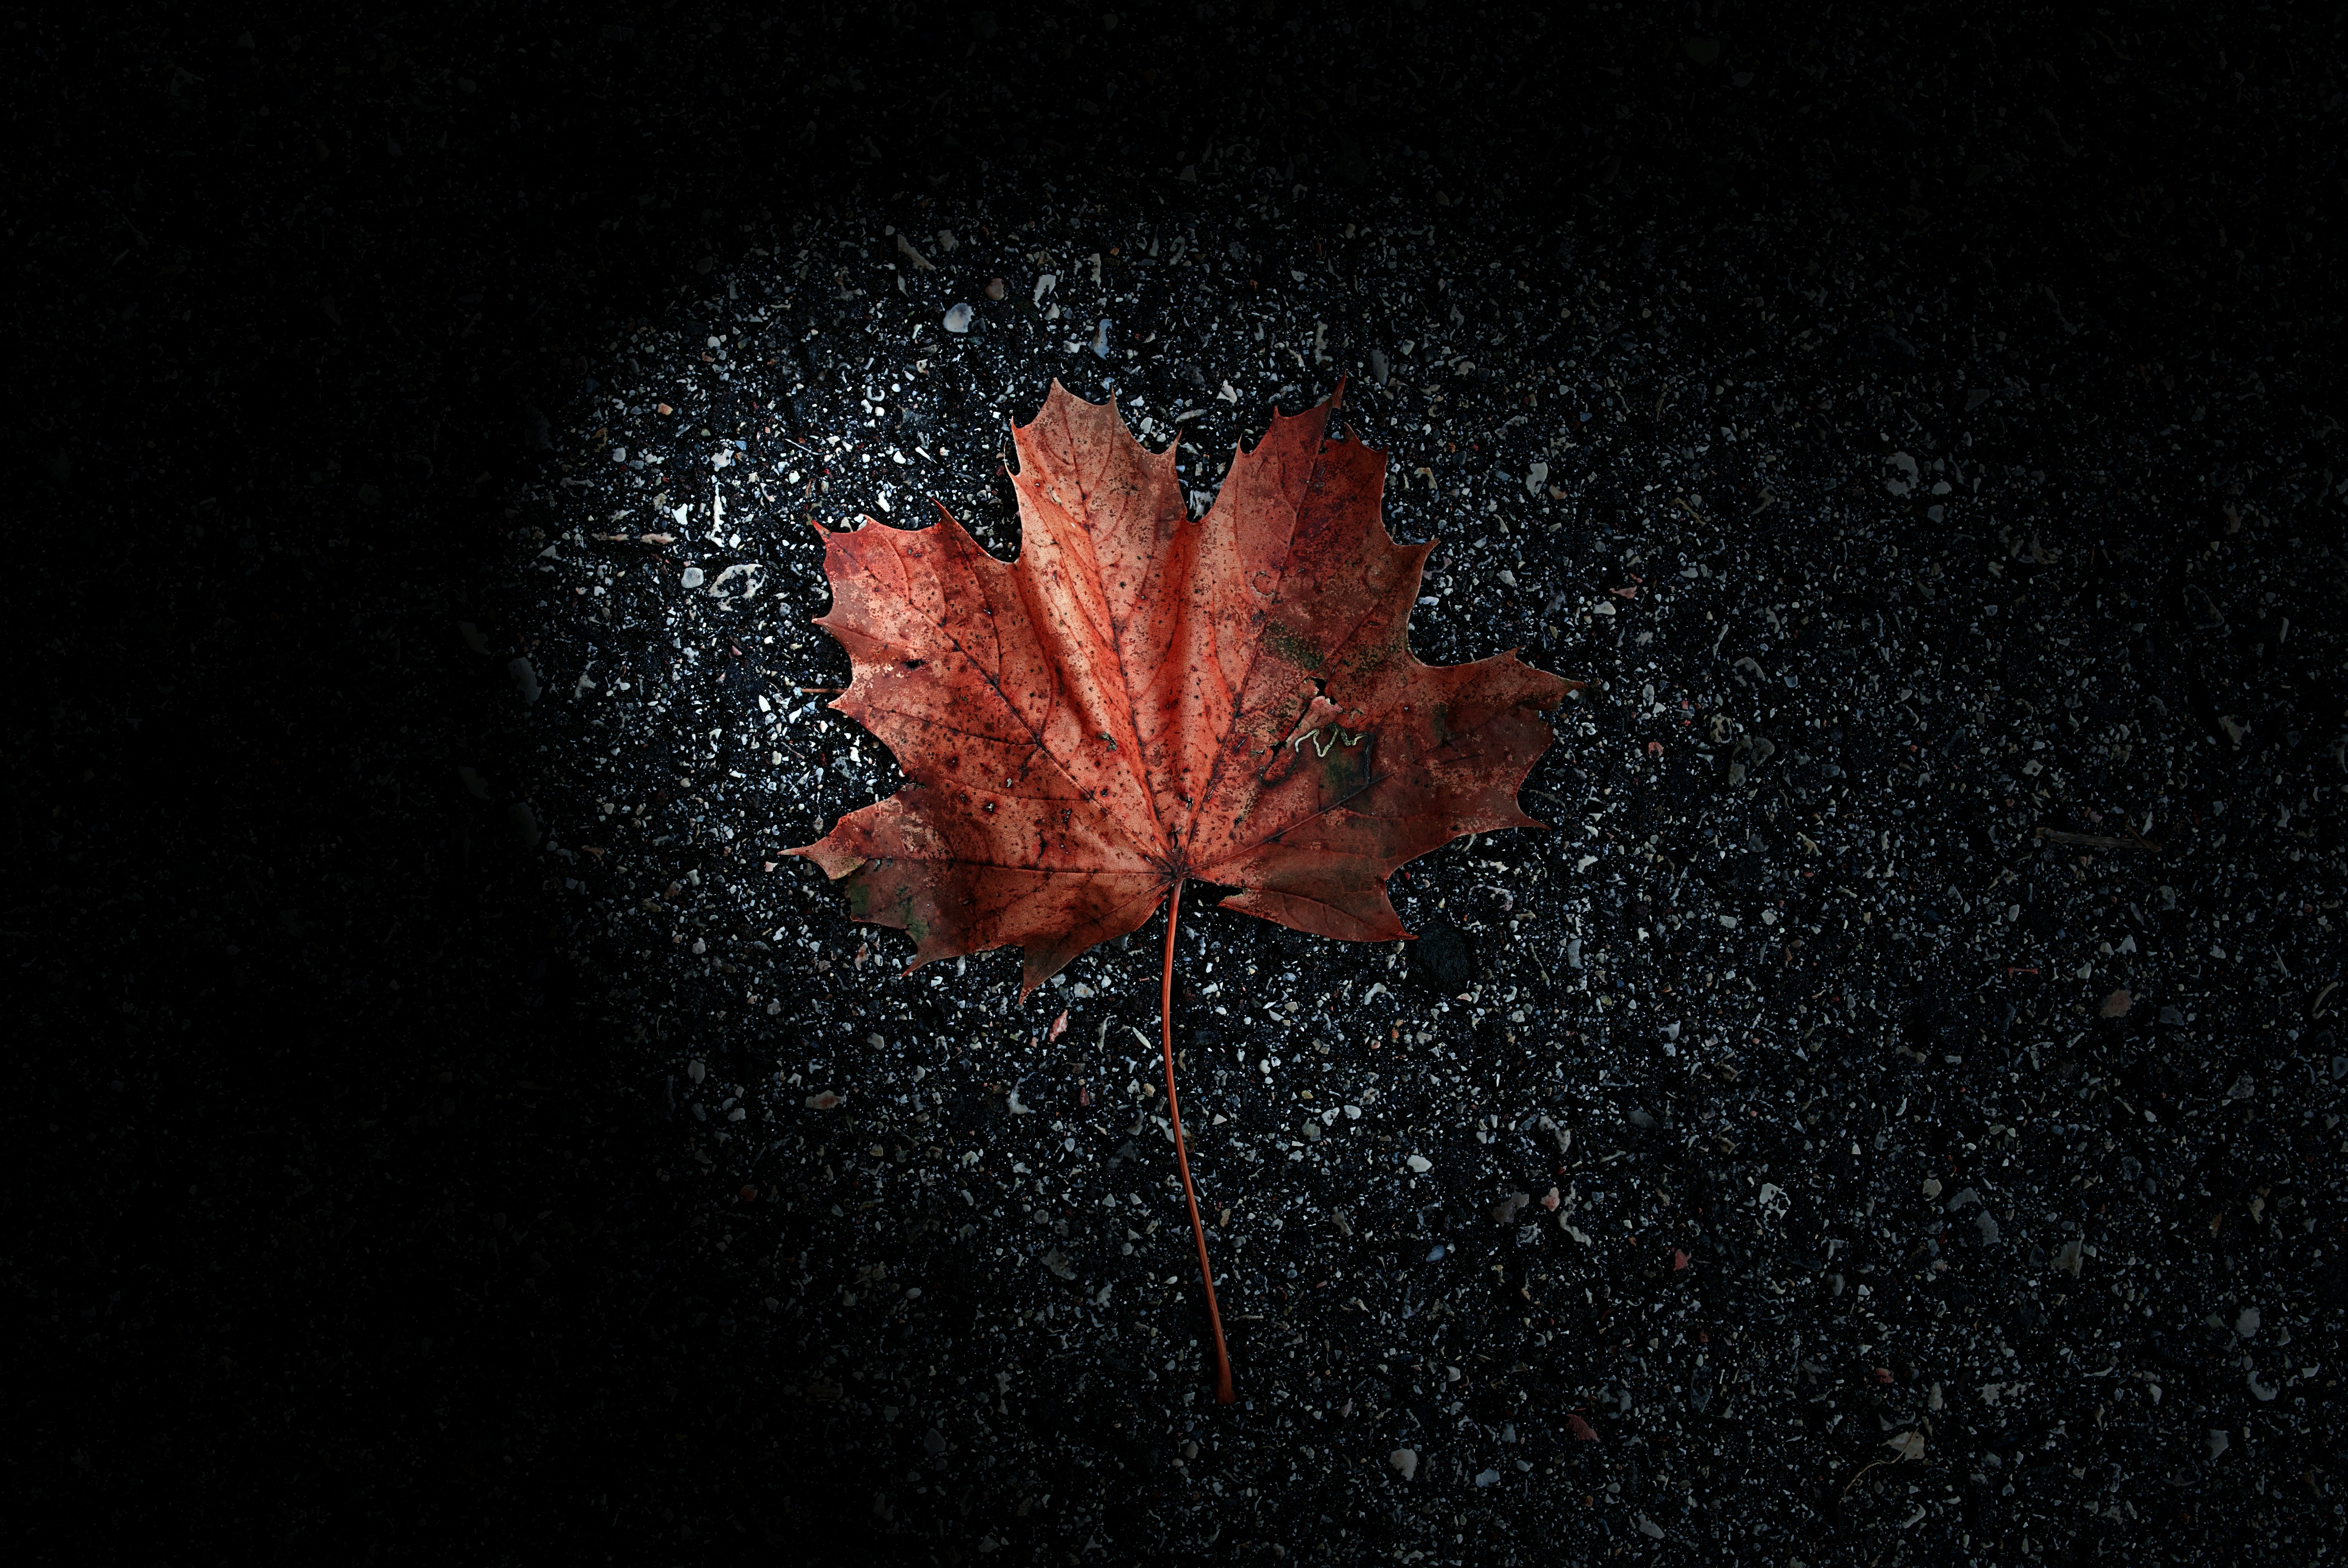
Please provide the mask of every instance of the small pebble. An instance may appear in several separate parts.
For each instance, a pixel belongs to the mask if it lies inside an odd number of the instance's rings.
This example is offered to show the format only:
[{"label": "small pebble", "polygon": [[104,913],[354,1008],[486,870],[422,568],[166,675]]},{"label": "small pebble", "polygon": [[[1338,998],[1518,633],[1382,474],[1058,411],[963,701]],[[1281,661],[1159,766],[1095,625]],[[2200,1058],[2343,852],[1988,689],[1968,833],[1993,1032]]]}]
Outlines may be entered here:
[{"label": "small pebble", "polygon": [[740,563],[723,569],[705,586],[704,591],[712,599],[736,604],[754,598],[766,584],[766,569],[758,563]]}]

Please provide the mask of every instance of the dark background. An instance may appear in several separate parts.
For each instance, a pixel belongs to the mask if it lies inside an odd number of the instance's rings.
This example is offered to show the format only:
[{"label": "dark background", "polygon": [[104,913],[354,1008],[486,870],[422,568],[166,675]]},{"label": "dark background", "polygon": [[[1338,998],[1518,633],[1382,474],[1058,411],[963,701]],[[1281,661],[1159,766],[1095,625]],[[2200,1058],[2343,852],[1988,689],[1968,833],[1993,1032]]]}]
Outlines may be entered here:
[{"label": "dark background", "polygon": [[[643,1307],[691,1264],[683,1185],[656,1180],[644,1085],[539,904],[544,874],[470,816],[451,764],[495,743],[494,693],[461,665],[454,626],[489,596],[506,484],[531,470],[610,323],[658,312],[750,223],[802,204],[980,179],[977,159],[1060,165],[1111,205],[1167,189],[1177,153],[1241,116],[1323,180],[1375,184],[1419,154],[1499,199],[1478,215],[1563,269],[1548,238],[1560,212],[1696,230],[1733,205],[1829,201],[1889,231],[1910,209],[1939,214],[1940,260],[1959,275],[2021,268],[2151,361],[2224,353],[2270,373],[2226,415],[2255,436],[2339,405],[2337,357],[2340,102],[2338,26],[2270,8],[2144,15],[2082,6],[1780,15],[1738,6],[1643,6],[1542,21],[1520,10],[1380,5],[1346,36],[1281,5],[1130,7],[1115,31],[1019,11],[531,9],[189,21],[173,8],[19,19],[9,25],[10,475],[15,661],[5,740],[12,894],[4,921],[19,1080],[6,1100],[9,1532],[38,1550],[174,1562],[273,1548],[310,1560],[646,1550],[654,1541],[786,1555],[857,1521],[805,1501],[853,1484],[804,1425],[766,1417],[730,1375],[734,1325],[672,1291],[647,1330]],[[514,1246],[499,1238],[558,1202],[601,1222]],[[2091,423],[2113,411],[2089,390],[2048,419]],[[1760,79],[1744,97],[1698,88],[1729,69]]]}]

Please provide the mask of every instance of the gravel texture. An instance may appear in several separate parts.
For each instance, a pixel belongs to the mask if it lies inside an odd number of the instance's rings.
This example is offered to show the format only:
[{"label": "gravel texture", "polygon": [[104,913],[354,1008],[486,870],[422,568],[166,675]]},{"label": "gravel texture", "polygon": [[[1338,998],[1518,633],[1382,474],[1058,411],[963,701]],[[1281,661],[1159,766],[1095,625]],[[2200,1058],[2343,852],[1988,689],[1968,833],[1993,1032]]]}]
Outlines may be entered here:
[{"label": "gravel texture", "polygon": [[[649,1032],[679,1177],[704,1184],[711,1284],[802,1351],[779,1388],[870,1481],[875,1527],[1049,1554],[1150,1514],[1186,1534],[1455,1553],[1765,1541],[1787,1501],[1941,1557],[2000,1537],[2169,1522],[2159,1491],[2216,1477],[2218,1431],[2264,1477],[2288,1463],[2338,1324],[2323,1286],[2340,1083],[2317,993],[2336,970],[2338,743],[2299,701],[2339,660],[2304,470],[2260,500],[2202,475],[2205,545],[2185,559],[2097,513],[2178,486],[2186,451],[2140,425],[2072,446],[2060,478],[2032,438],[2058,394],[2025,377],[2066,323],[2056,306],[1957,311],[1909,279],[1854,311],[1859,279],[1821,271],[1810,302],[1751,282],[1791,220],[1654,262],[1597,233],[1498,243],[1373,200],[1241,200],[1257,165],[1229,149],[1179,216],[1062,213],[1048,190],[870,207],[755,234],[664,318],[625,326],[515,510],[521,721],[542,747],[524,833],[561,864],[567,943],[628,983],[604,1023]],[[1442,539],[1415,628],[1423,657],[1450,662],[1509,645],[1592,683],[1527,785],[1557,832],[1486,835],[1413,866],[1396,899],[1422,942],[1365,949],[1210,915],[1180,943],[1178,1041],[1243,1404],[1202,1403],[1203,1317],[1153,1061],[1158,941],[1097,949],[1021,1008],[1010,951],[901,975],[906,941],[852,925],[819,873],[776,856],[901,782],[886,753],[824,708],[845,661],[808,619],[827,607],[815,525],[919,526],[934,499],[1005,553],[1017,544],[999,454],[1055,376],[1182,451],[1199,504],[1272,403],[1307,404],[1345,374],[1349,418],[1390,456],[1390,525]],[[2261,526],[2292,567],[2229,570]]]},{"label": "gravel texture", "polygon": [[[1623,65],[1537,68],[1556,41],[1305,17],[1285,7],[1232,39],[1251,87],[1315,116],[1179,119],[1137,54],[1172,17],[1004,34],[990,12],[908,41],[901,112],[1036,51],[1100,77],[1102,102],[1034,123],[962,113],[902,143],[765,205],[705,184],[690,242],[582,217],[502,331],[504,389],[464,394],[487,436],[445,475],[423,433],[470,363],[466,256],[389,303],[331,292],[306,332],[379,311],[337,405],[388,427],[372,446],[290,445],[267,493],[186,507],[171,576],[139,602],[214,639],[88,712],[22,725],[24,855],[76,916],[24,944],[41,1041],[99,1040],[49,1066],[19,1121],[24,1173],[80,1172],[74,1195],[22,1208],[21,1353],[67,1352],[102,1397],[29,1413],[17,1488],[63,1506],[133,1490],[139,1530],[345,1550],[778,1552],[821,1541],[915,1561],[1920,1562],[2322,1560],[2341,1550],[2348,1455],[2333,1424],[2348,1286],[2340,1008],[2343,724],[2336,174],[2287,150],[2337,121],[2335,55],[2261,23],[1878,21],[1747,39],[1727,19],[1606,25]],[[823,632],[819,528],[921,525],[935,500],[1005,557],[1019,544],[1000,463],[1054,378],[1182,452],[1195,512],[1272,411],[1314,404],[1345,378],[1344,418],[1389,455],[1388,527],[1438,544],[1413,635],[1429,662],[1501,651],[1584,681],[1524,796],[1550,828],[1457,842],[1395,878],[1414,944],[1349,948],[1190,905],[1177,961],[1180,1085],[1241,1404],[1213,1406],[1200,1290],[1156,1075],[1158,927],[1086,955],[1023,1008],[1007,951],[901,974],[908,943],[853,922],[816,870],[778,856],[898,784],[887,753],[823,706],[847,662]],[[458,101],[432,40],[355,41]],[[210,809],[131,798],[194,753]],[[247,681],[248,630],[289,611],[307,630]],[[243,798],[299,748],[314,783],[266,811]],[[458,528],[452,558],[352,535]],[[210,487],[192,443],[141,494]],[[62,495],[100,456],[66,444],[39,482]],[[135,830],[183,854],[156,873],[118,847]],[[231,692],[260,743],[204,733]],[[361,210],[396,255],[406,195]],[[1385,107],[1432,78],[1447,113]],[[470,242],[506,246],[481,196]],[[496,183],[443,171],[437,201]]]}]

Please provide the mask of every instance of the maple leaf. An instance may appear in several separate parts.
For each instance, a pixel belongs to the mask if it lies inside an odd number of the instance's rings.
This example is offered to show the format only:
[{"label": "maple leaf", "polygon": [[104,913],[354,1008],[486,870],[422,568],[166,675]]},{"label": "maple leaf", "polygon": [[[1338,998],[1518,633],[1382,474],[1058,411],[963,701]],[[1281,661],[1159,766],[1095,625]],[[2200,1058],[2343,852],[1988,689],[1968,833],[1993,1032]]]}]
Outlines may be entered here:
[{"label": "maple leaf", "polygon": [[1218,907],[1329,937],[1365,941],[1407,938],[1385,891],[1393,869],[1463,835],[1537,824],[1517,807],[1518,787],[1551,737],[1540,717],[1578,684],[1519,663],[1513,652],[1460,666],[1423,665],[1408,650],[1408,625],[1430,545],[1396,546],[1381,522],[1385,456],[1327,428],[1343,390],[1303,415],[1279,416],[1254,449],[1239,451],[1212,508],[1197,523],[1187,518],[1172,450],[1152,455],[1135,440],[1111,405],[1076,400],[1056,382],[1034,423],[1014,429],[1023,550],[1014,564],[992,558],[942,507],[935,527],[824,533],[832,610],[819,620],[850,652],[852,683],[832,704],[889,745],[911,783],[890,798],[845,815],[819,843],[793,849],[842,882],[856,917],[905,930],[916,943],[911,965],[1014,943],[1023,948],[1022,999],[1090,946],[1134,931],[1170,897],[1161,984],[1161,1037],[1176,1154],[1191,1214],[1218,1358],[1219,1400],[1234,1397],[1174,1089],[1170,1017],[1174,931],[1186,881],[1238,888]]},{"label": "maple leaf", "polygon": [[1455,667],[1422,665],[1407,648],[1407,625],[1430,545],[1396,546],[1378,517],[1386,459],[1354,439],[1324,437],[1332,401],[1274,422],[1253,451],[1241,450],[1213,506],[1200,523],[1187,519],[1171,451],[1148,453],[1108,405],[1084,404],[1056,383],[1034,423],[1014,430],[1023,549],[1015,564],[995,560],[942,507],[937,526],[909,531],[874,523],[824,538],[833,610],[818,621],[848,649],[855,676],[832,705],[888,743],[911,784],[891,798],[848,815],[820,843],[795,849],[845,883],[857,917],[908,931],[916,943],[912,965],[1003,945],[1023,947],[1023,998],[1090,946],[1136,930],[1184,879],[1241,889],[1218,907],[1349,941],[1406,938],[1385,886],[1394,868],[1464,834],[1538,825],[1517,807],[1517,787],[1551,737],[1540,716],[1576,685],[1504,655]]}]

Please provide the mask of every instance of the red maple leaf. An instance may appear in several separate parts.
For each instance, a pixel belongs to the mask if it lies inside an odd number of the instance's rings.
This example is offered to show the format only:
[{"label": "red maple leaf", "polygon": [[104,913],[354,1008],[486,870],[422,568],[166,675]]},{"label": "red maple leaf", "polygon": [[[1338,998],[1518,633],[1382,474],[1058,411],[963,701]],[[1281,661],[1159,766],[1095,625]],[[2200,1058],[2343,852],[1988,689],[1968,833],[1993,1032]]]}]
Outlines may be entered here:
[{"label": "red maple leaf", "polygon": [[[1089,947],[1137,929],[1170,897],[1160,1023],[1178,1160],[1191,1191],[1172,1077],[1170,1009],[1174,925],[1185,880],[1241,889],[1218,906],[1327,937],[1372,941],[1408,937],[1385,893],[1393,869],[1463,835],[1537,824],[1517,807],[1518,786],[1551,736],[1540,717],[1578,684],[1521,664],[1511,653],[1460,666],[1422,665],[1408,649],[1408,623],[1430,545],[1396,546],[1379,518],[1386,459],[1352,437],[1327,438],[1333,399],[1302,415],[1279,416],[1253,451],[1241,451],[1206,518],[1188,520],[1171,451],[1153,455],[1136,442],[1111,405],[1085,404],[1055,384],[1035,422],[1014,430],[1023,549],[1015,564],[995,560],[942,507],[937,527],[907,531],[876,524],[824,536],[833,610],[819,621],[850,653],[852,683],[833,704],[889,745],[911,783],[889,799],[848,814],[820,843],[796,849],[845,885],[856,917],[908,931],[916,943],[912,964],[1017,943],[1025,996]],[[1219,1357],[1219,1399],[1232,1396],[1195,1195],[1190,1204]]]}]

